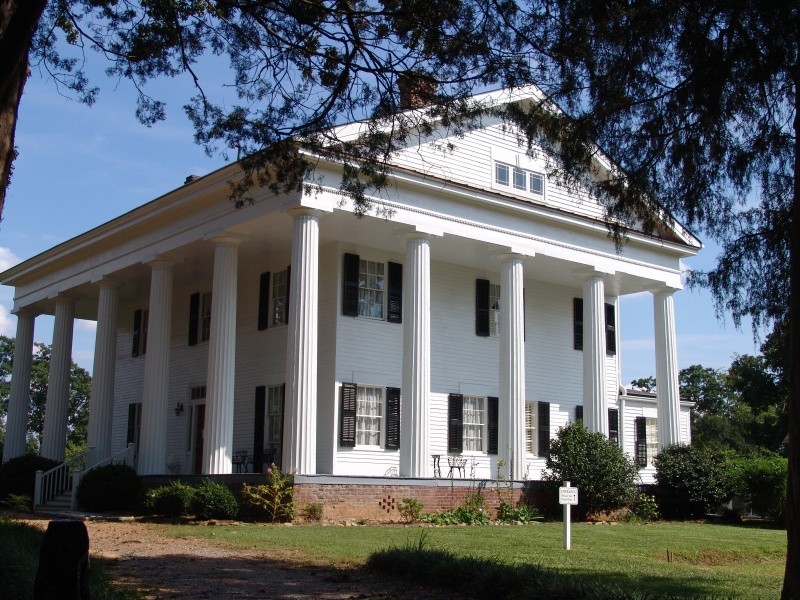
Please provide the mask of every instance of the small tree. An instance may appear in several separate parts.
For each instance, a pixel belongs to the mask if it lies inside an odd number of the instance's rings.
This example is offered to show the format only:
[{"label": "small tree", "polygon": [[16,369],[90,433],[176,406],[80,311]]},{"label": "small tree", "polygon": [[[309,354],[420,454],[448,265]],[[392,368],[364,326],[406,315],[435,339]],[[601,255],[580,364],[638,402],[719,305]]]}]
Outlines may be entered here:
[{"label": "small tree", "polygon": [[726,464],[725,455],[721,452],[705,448],[701,449],[694,446],[673,445],[663,449],[655,458],[658,505],[663,516],[669,518],[692,518],[701,517],[732,497],[733,488],[730,470]]},{"label": "small tree", "polygon": [[599,433],[591,433],[583,427],[582,423],[577,422],[560,429],[555,440],[552,441],[544,475],[545,480],[554,482],[569,481],[579,488],[579,505],[585,514],[619,509],[625,506],[636,490],[635,485],[636,467],[629,458],[625,456],[617,444]]}]

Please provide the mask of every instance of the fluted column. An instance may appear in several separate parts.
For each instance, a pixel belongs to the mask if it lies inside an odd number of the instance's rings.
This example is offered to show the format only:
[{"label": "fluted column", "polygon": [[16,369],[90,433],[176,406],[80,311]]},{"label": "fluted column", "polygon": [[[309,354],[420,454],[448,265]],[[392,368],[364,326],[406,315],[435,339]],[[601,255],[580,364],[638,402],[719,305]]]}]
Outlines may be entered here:
[{"label": "fluted column", "polygon": [[104,460],[111,455],[111,435],[113,415],[114,386],[116,355],[116,342],[118,307],[118,282],[112,279],[103,279],[98,282],[99,287],[97,323],[87,437],[87,444],[91,453],[90,460],[91,464]]},{"label": "fluted column", "polygon": [[35,315],[32,311],[20,310],[16,312],[17,324],[10,393],[6,425],[6,434],[3,455],[3,463],[24,454],[26,447],[31,372]]},{"label": "fluted column", "polygon": [[292,264],[288,334],[286,388],[283,451],[285,470],[299,474],[316,474],[318,311],[319,229],[319,213],[313,209],[299,208],[290,211],[293,221]]},{"label": "fluted column", "polygon": [[601,275],[590,275],[584,280],[583,295],[583,383],[584,425],[590,432],[599,432],[608,437],[608,417],[606,391],[606,385],[604,301],[604,281]]},{"label": "fluted column", "polygon": [[151,267],[151,278],[147,351],[145,358],[142,398],[142,415],[138,467],[138,471],[140,475],[162,474],[166,473],[166,442],[169,388],[170,350],[172,320],[173,262],[162,259],[157,259],[147,264]]},{"label": "fluted column", "polygon": [[511,479],[520,480],[525,476],[525,364],[524,341],[523,270],[522,256],[517,254],[504,254],[501,258],[500,327],[499,335],[500,353],[500,387],[498,435],[498,455],[506,464],[505,471]]},{"label": "fluted column", "polygon": [[401,408],[400,475],[406,477],[425,477],[429,476],[430,364],[430,243],[428,235],[420,233],[407,235],[405,273],[403,279],[403,368]]},{"label": "fluted column", "polygon": [[658,437],[659,449],[681,442],[680,435],[680,426],[679,385],[673,297],[673,289],[653,290],[657,394]]},{"label": "fluted column", "polygon": [[204,474],[231,474],[232,467],[236,332],[238,257],[238,247],[244,240],[239,236],[221,235],[211,238],[214,245],[214,271],[213,276],[211,326],[209,343],[205,429],[202,470]]},{"label": "fluted column", "polygon": [[56,301],[54,326],[48,382],[48,389],[46,401],[41,455],[54,460],[64,461],[68,420],[68,404],[75,302],[73,298],[61,295]]}]

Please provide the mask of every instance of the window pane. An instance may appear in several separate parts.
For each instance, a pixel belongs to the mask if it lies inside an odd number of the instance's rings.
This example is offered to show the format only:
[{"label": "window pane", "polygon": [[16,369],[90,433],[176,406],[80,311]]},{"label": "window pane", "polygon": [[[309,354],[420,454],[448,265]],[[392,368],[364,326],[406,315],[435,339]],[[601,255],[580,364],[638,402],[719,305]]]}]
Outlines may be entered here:
[{"label": "window pane", "polygon": [[484,398],[475,396],[465,396],[463,407],[463,448],[467,451],[482,451],[484,448],[483,442],[484,422]]},{"label": "window pane", "polygon": [[489,297],[490,316],[489,323],[489,332],[491,337],[495,337],[499,335],[500,305],[500,285],[496,284],[490,284]]},{"label": "window pane", "polygon": [[536,454],[535,439],[535,420],[534,403],[528,402],[525,406],[525,429],[526,451],[527,453]]},{"label": "window pane", "polygon": [[509,167],[500,163],[496,163],[496,171],[495,175],[496,179],[496,183],[503,185],[509,185]]},{"label": "window pane", "polygon": [[383,318],[384,291],[384,263],[362,260],[360,262],[359,287],[359,316],[364,316],[376,318]]},{"label": "window pane", "polygon": [[530,173],[530,189],[531,193],[538,194],[543,194],[543,178],[540,174]]},{"label": "window pane", "polygon": [[286,323],[286,314],[287,284],[287,271],[283,270],[275,274],[273,278],[272,289],[272,325],[282,324]]},{"label": "window pane", "polygon": [[658,423],[656,418],[646,418],[646,442],[647,464],[648,468],[654,466],[654,459],[658,451]]},{"label": "window pane", "polygon": [[200,341],[208,341],[210,337],[211,309],[212,295],[210,291],[202,295],[201,312],[201,322],[200,324],[201,330]]}]

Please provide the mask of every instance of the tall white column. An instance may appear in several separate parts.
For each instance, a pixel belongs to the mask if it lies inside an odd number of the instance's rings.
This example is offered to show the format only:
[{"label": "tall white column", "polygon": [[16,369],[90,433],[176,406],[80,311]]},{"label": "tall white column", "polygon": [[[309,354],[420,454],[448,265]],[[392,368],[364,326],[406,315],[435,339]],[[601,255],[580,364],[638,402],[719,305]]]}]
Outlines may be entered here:
[{"label": "tall white column", "polygon": [[498,455],[506,464],[505,471],[511,479],[520,480],[524,477],[525,467],[525,364],[524,341],[523,274],[522,256],[517,254],[501,255],[500,328],[499,336],[500,352],[500,387],[498,437]]},{"label": "tall white column", "polygon": [[407,235],[405,273],[403,279],[403,370],[400,426],[401,430],[400,449],[400,477],[429,477],[430,361],[430,243],[428,235],[420,233]]},{"label": "tall white column", "polygon": [[317,404],[318,301],[319,239],[319,212],[311,209],[299,208],[290,210],[293,222],[292,265],[288,330],[286,388],[283,451],[284,470],[298,474],[316,474]]},{"label": "tall white column", "polygon": [[238,246],[244,241],[240,236],[220,235],[212,238],[214,245],[214,268],[212,294],[212,306],[207,375],[207,389],[202,470],[203,474],[228,474],[232,472],[236,331],[238,258]]},{"label": "tall white column", "polygon": [[73,298],[62,296],[56,299],[53,339],[48,380],[48,389],[46,401],[41,456],[59,461],[64,461],[68,420],[68,405],[75,302]]},{"label": "tall white column", "polygon": [[606,355],[604,309],[604,281],[601,275],[590,275],[584,280],[583,296],[583,423],[590,432],[599,432],[608,437],[608,404],[606,394]]},{"label": "tall white column", "polygon": [[138,466],[138,471],[140,475],[162,474],[166,473],[166,441],[168,410],[170,354],[172,320],[173,262],[162,259],[157,259],[147,264],[151,267],[151,279],[147,349],[145,361],[142,396],[142,414]]},{"label": "tall white column", "polygon": [[91,453],[90,460],[91,464],[104,460],[111,455],[111,434],[113,414],[114,384],[116,356],[116,342],[118,307],[118,282],[112,279],[103,279],[98,282],[99,290],[96,334],[87,437],[87,444]]},{"label": "tall white column", "polygon": [[20,309],[16,314],[17,318],[17,325],[12,372],[11,385],[6,426],[6,435],[3,456],[3,462],[25,454],[28,419],[30,384],[32,364],[33,338],[34,334],[35,313]]},{"label": "tall white column", "polygon": [[674,290],[670,289],[653,290],[654,304],[654,318],[657,394],[658,439],[659,449],[681,442],[680,435],[680,427],[679,384],[673,296]]}]

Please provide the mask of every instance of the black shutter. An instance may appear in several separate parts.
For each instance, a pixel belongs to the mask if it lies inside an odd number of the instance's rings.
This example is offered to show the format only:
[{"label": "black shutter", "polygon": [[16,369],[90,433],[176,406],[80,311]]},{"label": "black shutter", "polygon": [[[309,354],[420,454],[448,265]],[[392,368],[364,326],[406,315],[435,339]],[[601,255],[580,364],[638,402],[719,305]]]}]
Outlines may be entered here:
[{"label": "black shutter", "polygon": [[139,356],[141,329],[142,309],[137,309],[134,314],[133,332],[132,341],[132,356],[135,357]]},{"label": "black shutter", "polygon": [[616,338],[615,315],[615,308],[613,304],[607,303],[605,305],[605,319],[606,351],[607,354],[612,355],[616,355]]},{"label": "black shutter", "polygon": [[195,293],[190,296],[189,323],[188,345],[192,346],[198,344],[198,331],[200,302],[200,293]]},{"label": "black shutter", "polygon": [[490,334],[490,311],[489,307],[490,299],[490,284],[489,280],[481,279],[476,279],[475,296],[475,304],[476,320],[475,324],[477,336],[488,337]]},{"label": "black shutter", "polygon": [[609,439],[618,442],[619,438],[619,410],[610,408],[608,410],[609,438]]},{"label": "black shutter", "polygon": [[577,405],[575,408],[575,420],[578,421],[582,421],[583,419],[583,405]]},{"label": "black shutter", "polygon": [[286,307],[284,312],[285,316],[284,324],[288,324],[289,315],[291,280],[291,265],[288,265],[286,271]]},{"label": "black shutter", "polygon": [[386,412],[387,416],[386,423],[386,436],[385,449],[398,449],[400,445],[400,388],[386,387]]},{"label": "black shutter", "polygon": [[402,285],[403,267],[400,263],[388,262],[388,302],[387,321],[393,323],[402,323]]},{"label": "black shutter", "polygon": [[127,427],[126,444],[135,443],[136,439],[136,426],[137,406],[140,406],[135,403],[131,403],[133,404],[129,404],[128,413]]},{"label": "black shutter", "polygon": [[461,453],[463,450],[463,394],[449,394],[448,401],[448,453]]},{"label": "black shutter", "polygon": [[265,272],[260,275],[259,286],[258,315],[258,331],[268,329],[269,315],[270,281],[270,272]]},{"label": "black shutter", "polygon": [[262,473],[263,465],[264,439],[264,434],[266,407],[266,386],[262,386],[255,387],[255,406],[254,429],[253,462],[253,473]]},{"label": "black shutter", "polygon": [[583,350],[583,298],[573,298],[573,327],[574,349],[577,350]]},{"label": "black shutter", "polygon": [[341,391],[340,430],[340,446],[345,447],[354,447],[356,439],[356,384],[352,383],[342,383]]},{"label": "black shutter", "polygon": [[647,467],[647,451],[646,428],[646,418],[640,416],[635,418],[635,452],[637,467],[642,468]]},{"label": "black shutter", "polygon": [[498,454],[498,436],[499,414],[499,397],[487,397],[487,420],[488,428],[487,453],[495,455]]},{"label": "black shutter", "polygon": [[278,447],[274,457],[276,457],[274,461],[276,465],[282,471],[284,470],[283,459],[283,446],[284,432],[285,416],[286,394],[286,384],[284,383],[281,390],[281,406],[280,421],[281,423],[279,440],[277,441]]},{"label": "black shutter", "polygon": [[359,255],[344,253],[343,280],[343,288],[342,315],[357,317],[358,313],[359,279],[359,271],[360,259]]},{"label": "black shutter", "polygon": [[544,457],[549,455],[550,447],[550,404],[546,402],[537,402],[537,417],[538,439],[538,456]]}]

